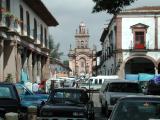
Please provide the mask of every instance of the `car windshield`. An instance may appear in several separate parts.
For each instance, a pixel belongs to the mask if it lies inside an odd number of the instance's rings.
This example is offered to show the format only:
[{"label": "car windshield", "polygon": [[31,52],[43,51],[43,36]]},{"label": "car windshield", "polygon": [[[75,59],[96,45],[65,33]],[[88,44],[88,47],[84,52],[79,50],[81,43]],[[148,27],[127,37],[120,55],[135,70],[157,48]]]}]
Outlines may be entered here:
[{"label": "car windshield", "polygon": [[125,92],[134,93],[138,93],[142,92],[140,86],[139,87],[138,83],[110,83],[109,88],[109,92]]},{"label": "car windshield", "polygon": [[[75,103],[81,103],[80,98],[82,94],[85,94],[85,92],[80,91],[76,90],[78,91],[74,90],[61,90],[59,91],[55,91],[51,93],[49,98],[48,102],[53,103],[68,103],[66,102],[71,103],[77,104]],[[87,93],[86,94],[87,96]]]},{"label": "car windshield", "polygon": [[111,120],[159,120],[160,118],[160,103],[159,101],[155,102],[154,100],[154,102],[146,101],[122,101],[124,102],[120,102],[115,110],[111,116]]}]

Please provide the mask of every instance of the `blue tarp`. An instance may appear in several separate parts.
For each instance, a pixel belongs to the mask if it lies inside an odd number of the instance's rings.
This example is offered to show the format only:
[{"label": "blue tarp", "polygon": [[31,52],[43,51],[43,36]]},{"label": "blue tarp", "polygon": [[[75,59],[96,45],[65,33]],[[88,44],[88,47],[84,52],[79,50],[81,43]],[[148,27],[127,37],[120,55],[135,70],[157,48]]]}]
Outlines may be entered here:
[{"label": "blue tarp", "polygon": [[138,80],[138,74],[126,74],[125,79],[128,80]]},{"label": "blue tarp", "polygon": [[127,80],[131,80],[144,81],[148,81],[154,78],[155,76],[155,74],[154,74],[140,73],[138,74],[126,74],[125,79]]},{"label": "blue tarp", "polygon": [[151,74],[143,73],[139,73],[139,79],[137,80],[142,81],[148,81],[154,78],[155,76],[155,74]]}]

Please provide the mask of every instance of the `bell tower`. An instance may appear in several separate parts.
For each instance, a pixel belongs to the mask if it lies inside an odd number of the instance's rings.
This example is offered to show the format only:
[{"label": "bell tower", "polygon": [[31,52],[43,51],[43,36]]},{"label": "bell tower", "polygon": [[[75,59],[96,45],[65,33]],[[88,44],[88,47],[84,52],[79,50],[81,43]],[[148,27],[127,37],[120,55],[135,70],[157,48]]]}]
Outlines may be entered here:
[{"label": "bell tower", "polygon": [[88,76],[92,76],[93,72],[93,66],[97,65],[96,64],[95,54],[96,54],[95,50],[91,50],[89,47],[89,34],[88,29],[87,29],[85,24],[82,21],[79,25],[78,29],[76,31],[75,35],[75,39],[76,45],[74,49],[71,49],[71,46],[70,48],[68,56],[69,56],[69,66],[71,70],[70,75],[71,76],[78,76],[76,77],[80,76],[83,77]]},{"label": "bell tower", "polygon": [[89,34],[88,29],[87,29],[85,24],[83,23],[85,22],[81,22],[79,26],[79,30],[76,30],[75,38],[76,42],[76,48],[82,49],[85,48],[83,49],[88,48]]}]

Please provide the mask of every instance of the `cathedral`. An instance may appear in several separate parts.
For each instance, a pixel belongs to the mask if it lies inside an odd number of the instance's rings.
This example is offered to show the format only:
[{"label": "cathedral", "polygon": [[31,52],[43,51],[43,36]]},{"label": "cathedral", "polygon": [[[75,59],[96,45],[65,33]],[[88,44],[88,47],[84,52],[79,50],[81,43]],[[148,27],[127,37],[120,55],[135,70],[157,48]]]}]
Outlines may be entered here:
[{"label": "cathedral", "polygon": [[73,50],[70,45],[69,55],[68,53],[69,59],[69,66],[71,70],[70,75],[70,76],[74,76],[78,77],[82,76],[86,76],[88,77],[93,75],[93,69],[92,69],[96,64],[96,49],[92,50],[90,49],[88,44],[89,42],[89,33],[87,28],[86,27],[86,26],[82,21],[79,26],[79,28],[80,29],[76,30],[75,37],[76,46]]}]

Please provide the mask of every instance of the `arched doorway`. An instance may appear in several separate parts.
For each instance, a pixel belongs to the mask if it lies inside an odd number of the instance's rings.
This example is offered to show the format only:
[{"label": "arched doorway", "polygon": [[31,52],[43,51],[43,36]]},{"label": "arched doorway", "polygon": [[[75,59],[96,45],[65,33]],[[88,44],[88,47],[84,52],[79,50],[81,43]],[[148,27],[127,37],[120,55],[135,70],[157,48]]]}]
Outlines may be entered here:
[{"label": "arched doorway", "polygon": [[160,63],[159,61],[158,68],[158,74],[160,74]]},{"label": "arched doorway", "polygon": [[155,66],[154,63],[149,59],[141,57],[136,57],[131,59],[130,59],[126,62],[125,67],[125,74],[135,74],[144,73],[151,74],[155,74],[155,68],[154,70]]}]

